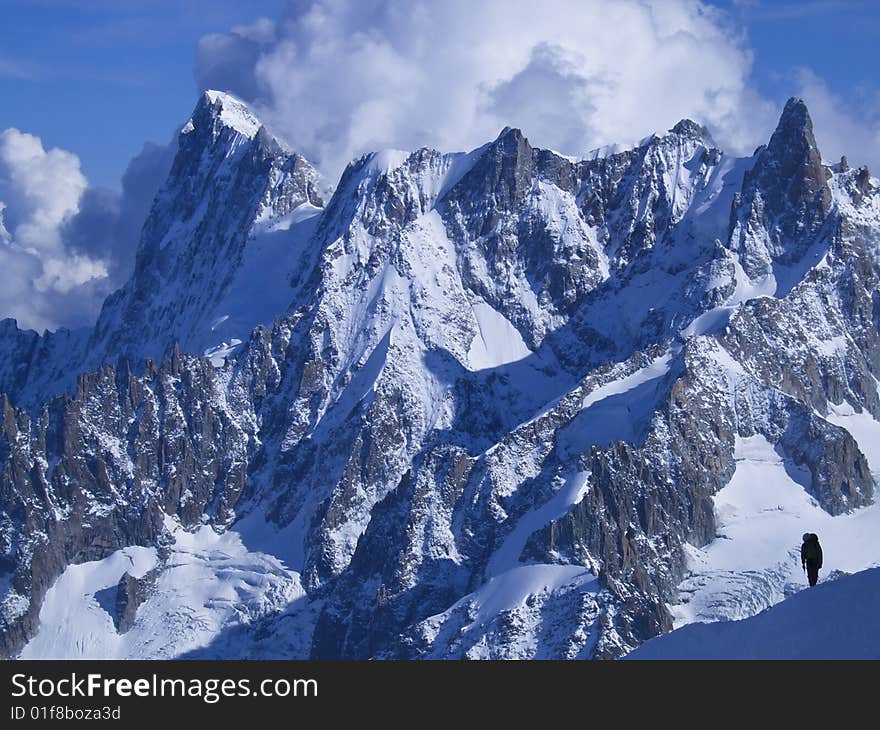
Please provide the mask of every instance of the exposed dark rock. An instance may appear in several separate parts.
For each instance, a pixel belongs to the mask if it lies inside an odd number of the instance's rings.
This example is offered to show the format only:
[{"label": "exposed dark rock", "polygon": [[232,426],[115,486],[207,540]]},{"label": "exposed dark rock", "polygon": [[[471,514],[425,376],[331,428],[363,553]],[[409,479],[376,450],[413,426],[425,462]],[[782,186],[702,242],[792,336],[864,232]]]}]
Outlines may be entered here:
[{"label": "exposed dark rock", "polygon": [[787,103],[768,145],[757,154],[754,166],[746,174],[741,195],[734,205],[731,216],[731,247],[740,253],[742,265],[748,275],[754,278],[771,272],[773,262],[792,263],[802,259],[831,209],[831,192],[827,184],[831,173],[822,163],[812,129],[812,123],[805,104],[801,99],[791,98]]},{"label": "exposed dark rock", "polygon": [[148,597],[154,585],[157,571],[151,571],[140,578],[136,578],[127,572],[122,577],[116,587],[114,623],[119,634],[126,633],[134,623],[138,608]]}]

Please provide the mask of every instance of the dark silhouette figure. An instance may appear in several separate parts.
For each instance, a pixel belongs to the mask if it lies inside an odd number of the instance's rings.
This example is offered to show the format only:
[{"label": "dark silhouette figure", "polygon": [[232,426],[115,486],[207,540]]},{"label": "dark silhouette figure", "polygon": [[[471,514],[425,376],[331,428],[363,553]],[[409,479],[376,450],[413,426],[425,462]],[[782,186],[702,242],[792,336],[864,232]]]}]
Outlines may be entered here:
[{"label": "dark silhouette figure", "polygon": [[819,543],[818,536],[813,533],[805,533],[803,536],[803,543],[801,549],[802,568],[806,570],[810,587],[815,586],[818,580],[818,571],[822,566],[823,560],[822,549]]}]

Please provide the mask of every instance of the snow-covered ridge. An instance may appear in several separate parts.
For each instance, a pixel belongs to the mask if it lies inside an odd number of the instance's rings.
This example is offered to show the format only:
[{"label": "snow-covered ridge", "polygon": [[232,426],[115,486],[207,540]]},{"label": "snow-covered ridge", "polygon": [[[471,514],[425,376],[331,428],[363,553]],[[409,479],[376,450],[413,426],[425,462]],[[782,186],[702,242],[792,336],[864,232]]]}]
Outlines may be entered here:
[{"label": "snow-covered ridge", "polygon": [[411,153],[407,151],[396,149],[385,149],[371,153],[363,170],[368,174],[386,174],[399,167],[408,159]]},{"label": "snow-covered ridge", "polygon": [[[219,107],[219,120],[224,124],[250,139],[254,137],[262,125],[250,109],[246,103],[226,92],[214,90],[205,90],[204,96],[211,105]],[[191,118],[181,132],[187,133],[193,129],[193,123]]]},{"label": "snow-covered ridge", "polygon": [[880,654],[880,568],[874,568],[818,585],[813,589],[805,591],[753,617],[738,621],[706,624],[692,624],[646,643],[626,658],[634,660],[757,660],[878,660]]},{"label": "snow-covered ridge", "polygon": [[[49,591],[41,611],[41,629],[22,651],[21,658],[59,659],[144,658],[170,658],[190,651],[203,650],[219,633],[282,610],[304,594],[297,575],[272,556],[248,550],[234,530],[219,535],[207,524],[189,533],[169,517],[165,525],[173,542],[161,561],[154,548],[131,547],[116,552],[102,560],[69,566]],[[118,630],[121,606],[117,587],[126,575],[149,583],[131,626]],[[74,621],[66,620],[72,613],[78,618]]]},{"label": "snow-covered ridge", "polygon": [[[670,606],[677,628],[692,622],[726,621],[746,618],[807,587],[799,560],[799,538],[805,531],[820,534],[825,556],[822,578],[837,571],[851,573],[880,565],[875,542],[872,538],[880,529],[880,506],[874,504],[848,514],[833,516],[824,511],[809,493],[811,478],[809,471],[791,462],[760,435],[737,439],[735,455],[737,465],[733,478],[714,498],[718,524],[718,538],[703,549],[689,548],[689,574],[680,587],[680,603]],[[853,429],[873,469],[880,458],[880,423],[864,414],[862,430]]]}]

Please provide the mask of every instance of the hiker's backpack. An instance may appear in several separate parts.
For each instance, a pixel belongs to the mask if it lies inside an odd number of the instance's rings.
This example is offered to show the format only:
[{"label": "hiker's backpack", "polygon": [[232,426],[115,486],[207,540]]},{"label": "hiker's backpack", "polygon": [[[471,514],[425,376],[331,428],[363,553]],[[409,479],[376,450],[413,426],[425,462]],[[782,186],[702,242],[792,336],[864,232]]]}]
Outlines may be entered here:
[{"label": "hiker's backpack", "polygon": [[806,560],[819,560],[820,552],[818,538],[816,534],[811,534],[809,540],[804,541],[803,551],[803,555]]}]

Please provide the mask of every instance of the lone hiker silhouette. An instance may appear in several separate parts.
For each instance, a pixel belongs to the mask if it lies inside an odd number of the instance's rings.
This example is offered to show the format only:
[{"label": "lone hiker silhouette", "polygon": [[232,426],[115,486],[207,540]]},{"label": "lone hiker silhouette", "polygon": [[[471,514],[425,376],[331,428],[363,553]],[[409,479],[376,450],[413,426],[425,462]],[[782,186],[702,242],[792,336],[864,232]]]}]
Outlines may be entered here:
[{"label": "lone hiker silhouette", "polygon": [[817,534],[812,533],[804,533],[801,549],[802,568],[807,572],[810,587],[815,586],[818,580],[818,571],[822,566],[823,560],[822,549],[819,543]]}]

